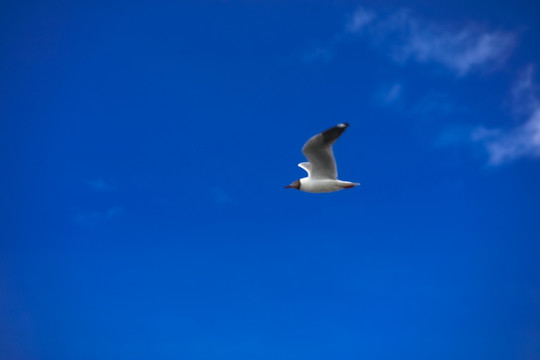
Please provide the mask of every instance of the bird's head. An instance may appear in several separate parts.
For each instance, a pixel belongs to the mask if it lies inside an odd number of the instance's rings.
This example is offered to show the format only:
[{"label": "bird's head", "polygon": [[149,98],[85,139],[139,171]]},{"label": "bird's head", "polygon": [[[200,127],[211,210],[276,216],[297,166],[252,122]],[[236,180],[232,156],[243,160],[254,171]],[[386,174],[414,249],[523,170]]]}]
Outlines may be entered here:
[{"label": "bird's head", "polygon": [[300,180],[297,180],[295,181],[289,185],[284,187],[287,189],[288,188],[293,188],[299,190],[301,185]]}]

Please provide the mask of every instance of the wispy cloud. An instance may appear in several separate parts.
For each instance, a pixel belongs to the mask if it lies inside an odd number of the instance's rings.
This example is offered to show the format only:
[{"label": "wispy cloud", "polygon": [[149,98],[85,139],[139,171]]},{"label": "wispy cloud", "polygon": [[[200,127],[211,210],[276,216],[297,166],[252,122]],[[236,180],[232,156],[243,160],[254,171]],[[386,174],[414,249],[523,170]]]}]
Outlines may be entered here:
[{"label": "wispy cloud", "polygon": [[512,100],[512,109],[517,116],[527,116],[538,108],[540,107],[540,100],[538,94],[538,87],[534,80],[535,70],[534,66],[530,65],[525,68],[525,69],[519,76],[517,80],[514,84],[511,90]]},{"label": "wispy cloud", "polygon": [[375,19],[375,14],[373,11],[363,8],[359,7],[355,12],[348,23],[346,27],[347,31],[357,33],[362,31],[369,24]]},{"label": "wispy cloud", "polygon": [[487,30],[481,26],[471,23],[464,25],[446,25],[430,22],[413,15],[410,11],[402,10],[382,16],[377,15],[373,12],[360,7],[346,26],[346,31],[369,41],[379,50],[388,54],[390,58],[399,63],[403,63],[412,61],[420,63],[432,63],[441,65],[450,70],[460,77],[474,71],[493,67],[503,63],[515,46],[516,36],[510,32],[495,30]]},{"label": "wispy cloud", "polygon": [[506,131],[501,129],[487,129],[483,127],[479,127],[473,132],[472,139],[485,145],[489,155],[489,163],[492,165],[498,165],[523,157],[540,157],[540,100],[534,80],[534,66],[528,66],[521,74],[512,89],[512,96],[514,112],[524,119],[518,126]]},{"label": "wispy cloud", "polygon": [[[385,12],[359,7],[350,17],[340,33],[336,34],[325,46],[319,46],[305,57],[309,61],[330,62],[344,42],[363,42],[369,44],[373,49],[397,64],[411,63],[436,65],[458,77],[462,77],[475,72],[489,72],[503,65],[514,49],[517,43],[517,36],[515,32],[492,28],[470,21],[466,22],[460,21],[448,23],[430,21],[407,10],[400,10]],[[512,110],[519,122],[506,129],[491,129],[458,124],[446,128],[437,141],[437,145],[446,146],[450,144],[475,142],[481,144],[489,152],[489,164],[498,165],[522,157],[540,157],[540,99],[534,77],[534,67],[528,66],[511,89]],[[446,94],[430,93],[411,108],[410,113],[424,117],[436,115],[438,117],[453,114],[457,111],[467,111],[455,104]],[[402,84],[396,83],[381,88],[375,95],[375,100],[384,105],[390,105],[401,102],[403,95]]]},{"label": "wispy cloud", "polygon": [[402,95],[403,87],[401,83],[395,83],[388,86],[384,86],[377,92],[376,97],[377,101],[382,105],[390,105],[394,104],[399,101]]}]

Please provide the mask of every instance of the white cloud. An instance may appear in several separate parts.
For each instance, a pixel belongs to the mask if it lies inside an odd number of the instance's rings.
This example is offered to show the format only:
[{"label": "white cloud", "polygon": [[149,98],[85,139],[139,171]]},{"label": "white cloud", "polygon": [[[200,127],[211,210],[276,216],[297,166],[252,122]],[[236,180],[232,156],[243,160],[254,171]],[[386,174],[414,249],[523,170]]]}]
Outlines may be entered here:
[{"label": "white cloud", "polygon": [[417,30],[410,34],[409,41],[404,44],[400,50],[401,54],[404,58],[411,58],[419,62],[437,62],[448,67],[459,75],[464,75],[470,71],[484,65],[495,64],[505,59],[514,43],[514,37],[506,33],[495,32],[491,33],[482,33],[471,28],[461,30],[457,33],[445,30],[434,31],[432,32],[428,29]]},{"label": "white cloud", "polygon": [[352,22],[347,25],[347,30],[354,34],[366,34],[374,45],[382,51],[387,52],[392,59],[399,63],[410,61],[421,63],[434,63],[442,65],[461,77],[472,71],[500,65],[508,56],[515,46],[515,35],[509,32],[499,31],[488,31],[477,25],[472,24],[465,26],[435,24],[416,17],[407,11],[398,11],[384,17],[375,17],[374,13],[361,8],[356,12]]},{"label": "white cloud", "polygon": [[518,115],[527,116],[537,108],[540,107],[540,100],[538,96],[538,87],[534,81],[534,76],[535,70],[533,66],[529,65],[520,75],[518,79],[515,83],[511,91],[512,97],[512,105],[514,112]]},{"label": "white cloud", "polygon": [[[422,64],[436,64],[460,77],[472,73],[492,70],[503,64],[516,46],[516,35],[508,31],[490,29],[471,22],[446,24],[427,21],[406,10],[395,11],[387,13],[377,13],[365,8],[358,8],[345,28],[346,33],[369,43],[377,50],[399,64],[410,62]],[[511,105],[518,122],[507,129],[492,129],[459,125],[447,128],[436,143],[442,147],[453,143],[464,143],[472,141],[481,144],[489,154],[489,165],[499,165],[523,157],[540,158],[540,99],[537,86],[534,80],[534,68],[530,65],[521,74],[511,90]],[[420,100],[411,110],[413,114],[425,116],[448,115],[460,109],[445,95],[434,93]],[[400,100],[402,89],[398,83],[377,93],[378,99],[382,104],[390,104]]]},{"label": "white cloud", "polygon": [[473,134],[473,140],[484,144],[489,154],[489,163],[492,165],[498,165],[523,157],[540,157],[540,99],[536,90],[536,86],[533,80],[534,76],[534,68],[530,65],[521,75],[512,89],[512,94],[514,110],[518,114],[522,114],[526,118],[521,124],[514,128],[507,131],[503,131],[499,129],[487,129],[482,127],[475,130]]},{"label": "white cloud", "polygon": [[360,7],[355,12],[346,27],[349,32],[358,33],[374,20],[375,16],[374,12]]},{"label": "white cloud", "polygon": [[524,124],[506,133],[498,132],[492,132],[492,136],[479,136],[478,132],[485,130],[481,128],[474,134],[476,139],[482,141],[485,145],[489,153],[490,158],[489,163],[492,165],[498,165],[522,157],[540,157],[540,108],[536,110]]}]

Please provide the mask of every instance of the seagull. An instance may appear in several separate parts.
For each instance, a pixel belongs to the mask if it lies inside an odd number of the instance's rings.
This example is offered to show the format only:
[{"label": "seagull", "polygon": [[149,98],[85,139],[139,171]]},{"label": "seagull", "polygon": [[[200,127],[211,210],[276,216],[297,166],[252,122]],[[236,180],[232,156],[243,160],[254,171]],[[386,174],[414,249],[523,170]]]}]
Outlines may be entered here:
[{"label": "seagull", "polygon": [[354,187],[361,184],[345,181],[337,180],[337,170],[332,148],[333,144],[345,130],[350,125],[347,123],[341,123],[310,138],[301,150],[309,162],[303,162],[297,165],[308,173],[308,176],[293,182],[284,188],[292,188],[306,192],[313,193],[326,193]]}]

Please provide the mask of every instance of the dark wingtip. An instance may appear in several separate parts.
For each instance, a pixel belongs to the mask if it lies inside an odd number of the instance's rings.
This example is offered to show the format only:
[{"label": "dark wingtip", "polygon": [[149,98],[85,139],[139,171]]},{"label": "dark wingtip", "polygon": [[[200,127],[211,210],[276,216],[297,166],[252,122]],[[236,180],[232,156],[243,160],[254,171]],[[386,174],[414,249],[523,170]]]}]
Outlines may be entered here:
[{"label": "dark wingtip", "polygon": [[348,123],[344,122],[345,123],[340,123],[337,125],[323,132],[322,133],[323,143],[326,145],[330,145],[334,143],[337,139],[345,130],[349,125]]}]

